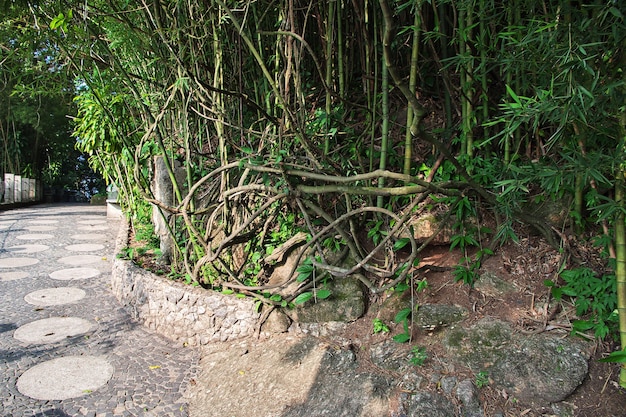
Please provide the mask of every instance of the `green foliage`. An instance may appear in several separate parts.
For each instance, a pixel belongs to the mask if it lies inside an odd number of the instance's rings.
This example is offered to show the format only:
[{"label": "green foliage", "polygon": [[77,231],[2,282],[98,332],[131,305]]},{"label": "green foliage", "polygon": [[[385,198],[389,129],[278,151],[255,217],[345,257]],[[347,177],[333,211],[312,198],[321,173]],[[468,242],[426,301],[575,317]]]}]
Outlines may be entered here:
[{"label": "green foliage", "polygon": [[314,291],[310,291],[304,292],[298,295],[293,301],[294,304],[297,305],[303,304],[310,300],[316,300],[314,301],[326,299],[332,295],[332,293],[329,289],[323,288],[319,288]]},{"label": "green foliage", "polygon": [[374,320],[373,318],[373,332],[374,334],[383,333],[388,333],[390,330],[388,326],[379,318],[375,318]]},{"label": "green foliage", "polygon": [[558,285],[550,280],[543,281],[545,285],[551,288],[552,297],[560,301],[565,296],[572,298],[576,309],[576,314],[579,319],[572,322],[573,334],[580,333],[592,330],[597,338],[603,339],[616,330],[616,304],[617,300],[616,291],[616,281],[614,275],[603,275],[598,278],[592,269],[580,267],[575,269],[562,271],[560,275],[565,285]]},{"label": "green foliage", "polygon": [[621,363],[626,363],[626,347],[621,350],[612,352],[606,357],[598,360],[600,362]]},{"label": "green foliage", "polygon": [[405,343],[411,341],[411,334],[409,326],[409,322],[412,317],[412,308],[406,308],[399,311],[394,318],[394,323],[402,323],[403,332],[398,334],[393,337],[393,340],[399,343]]},{"label": "green foliage", "polygon": [[415,366],[422,366],[425,362],[428,357],[425,347],[415,346],[411,349],[411,356],[409,360],[410,363]]},{"label": "green foliage", "polygon": [[475,383],[478,389],[483,388],[489,385],[489,376],[488,372],[484,371],[481,371],[476,374],[475,379]]}]

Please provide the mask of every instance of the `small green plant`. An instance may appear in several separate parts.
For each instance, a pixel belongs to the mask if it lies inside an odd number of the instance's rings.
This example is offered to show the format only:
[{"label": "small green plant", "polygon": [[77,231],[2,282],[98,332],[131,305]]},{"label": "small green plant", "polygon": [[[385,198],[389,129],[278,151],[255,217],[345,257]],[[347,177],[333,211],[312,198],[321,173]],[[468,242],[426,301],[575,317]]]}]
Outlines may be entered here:
[{"label": "small green plant", "polygon": [[577,315],[579,319],[572,321],[572,333],[577,334],[590,330],[594,331],[595,337],[603,339],[616,329],[617,320],[616,305],[616,281],[614,275],[604,275],[598,278],[592,269],[581,267],[562,271],[560,276],[566,284],[560,286],[551,280],[544,281],[544,285],[551,288],[552,295],[558,302],[565,296],[571,297],[574,301]]},{"label": "small green plant", "polygon": [[484,371],[481,371],[476,374],[475,379],[475,383],[478,388],[482,388],[488,386],[489,384],[489,376],[488,372]]},{"label": "small green plant", "polygon": [[396,315],[394,319],[394,323],[401,323],[403,327],[403,332],[394,336],[393,340],[399,343],[405,343],[411,340],[411,334],[409,326],[409,321],[412,315],[412,308],[406,308],[399,311]]},{"label": "small green plant", "polygon": [[373,321],[373,332],[374,334],[383,333],[388,333],[390,330],[388,326],[379,318],[375,318]]},{"label": "small green plant", "polygon": [[133,259],[134,255],[134,249],[130,247],[126,247],[121,249],[117,256],[118,259],[131,260]]},{"label": "small green plant", "polygon": [[422,366],[426,360],[427,358],[427,353],[425,348],[423,347],[418,346],[414,346],[411,351],[411,354],[410,363],[415,366]]}]

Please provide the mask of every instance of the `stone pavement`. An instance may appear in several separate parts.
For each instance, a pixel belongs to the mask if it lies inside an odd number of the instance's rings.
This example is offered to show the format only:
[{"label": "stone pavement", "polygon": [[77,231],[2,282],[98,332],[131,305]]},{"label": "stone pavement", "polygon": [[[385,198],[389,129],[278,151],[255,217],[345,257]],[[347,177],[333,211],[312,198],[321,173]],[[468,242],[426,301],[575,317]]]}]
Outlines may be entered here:
[{"label": "stone pavement", "polygon": [[132,321],[110,292],[110,277],[119,222],[106,218],[106,207],[81,204],[43,205],[0,212],[0,416],[188,416],[187,389],[198,369],[199,352],[189,348],[176,347],[170,342]]}]

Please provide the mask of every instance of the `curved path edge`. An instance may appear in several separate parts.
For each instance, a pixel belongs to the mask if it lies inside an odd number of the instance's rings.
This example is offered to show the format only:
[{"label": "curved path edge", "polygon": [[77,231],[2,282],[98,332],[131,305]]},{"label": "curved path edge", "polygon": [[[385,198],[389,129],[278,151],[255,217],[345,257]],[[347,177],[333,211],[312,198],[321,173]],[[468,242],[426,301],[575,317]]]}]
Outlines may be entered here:
[{"label": "curved path edge", "polygon": [[[255,311],[254,300],[237,298],[180,283],[138,267],[130,260],[116,258],[113,262],[111,277],[111,290],[120,303],[137,320],[157,333],[184,346],[196,346],[205,345],[212,342],[237,340],[253,335],[261,315]],[[122,220],[116,241],[115,254],[119,253],[128,245],[130,233],[130,227],[127,221]]]}]

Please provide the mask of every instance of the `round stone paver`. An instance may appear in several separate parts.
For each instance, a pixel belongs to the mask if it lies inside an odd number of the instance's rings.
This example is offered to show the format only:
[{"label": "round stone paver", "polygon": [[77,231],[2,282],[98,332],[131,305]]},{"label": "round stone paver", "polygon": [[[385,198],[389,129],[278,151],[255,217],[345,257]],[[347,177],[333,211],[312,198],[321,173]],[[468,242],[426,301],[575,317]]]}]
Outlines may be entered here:
[{"label": "round stone paver", "polygon": [[26,244],[22,245],[19,245],[6,248],[7,251],[14,253],[32,253],[41,252],[49,249],[49,246],[40,244]]},{"label": "round stone paver", "polygon": [[65,356],[48,361],[35,366],[26,371],[18,380],[17,387],[22,394],[35,399],[48,401],[57,400],[63,400],[86,395],[106,384],[113,374],[113,367],[104,357],[90,356]]},{"label": "round stone paver", "polygon": [[89,219],[87,220],[80,220],[76,223],[83,225],[97,225],[106,224],[107,222],[107,220],[101,219]]},{"label": "round stone paver", "polygon": [[10,258],[6,258],[0,259],[0,268],[11,268],[28,266],[33,265],[39,263],[39,260],[34,258],[14,257]]},{"label": "round stone paver", "polygon": [[74,244],[76,245],[72,245],[66,246],[66,249],[70,251],[80,252],[84,252],[97,251],[104,249],[104,245],[100,244]]},{"label": "round stone paver", "polygon": [[105,238],[106,238],[106,236],[101,234],[93,233],[87,233],[85,234],[77,234],[70,236],[72,239],[79,240],[101,240]]},{"label": "round stone paver", "polygon": [[0,230],[7,228],[9,228],[13,223],[14,225],[14,221],[0,221]]},{"label": "round stone paver", "polygon": [[15,330],[14,334],[14,338],[26,344],[39,344],[59,342],[68,338],[86,333],[96,328],[94,324],[84,319],[76,317],[51,317],[45,319],[37,320],[22,326]]},{"label": "round stone paver", "polygon": [[36,240],[49,239],[54,238],[54,235],[48,234],[25,234],[23,235],[18,236],[15,238],[22,240]]},{"label": "round stone paver", "polygon": [[91,264],[96,263],[104,261],[101,256],[93,255],[73,255],[71,256],[64,257],[58,260],[60,263],[68,265],[80,265]]},{"label": "round stone paver", "polygon": [[76,229],[78,230],[85,231],[97,231],[108,230],[109,226],[105,224],[101,225],[86,225],[80,226]]},{"label": "round stone paver", "polygon": [[56,226],[42,225],[34,225],[32,226],[27,226],[26,225],[25,230],[36,232],[52,231],[57,229],[57,227]]},{"label": "round stone paver", "polygon": [[0,272],[0,281],[9,281],[21,279],[28,277],[28,273],[20,271],[12,271],[10,272]]},{"label": "round stone paver", "polygon": [[32,292],[26,295],[23,299],[28,303],[39,306],[49,306],[67,304],[76,302],[85,297],[86,293],[85,291],[79,288],[71,287],[60,287],[58,288],[48,288]]},{"label": "round stone paver", "polygon": [[99,275],[100,271],[94,268],[71,268],[69,269],[58,270],[50,273],[50,277],[57,280],[67,280],[82,279],[93,278]]},{"label": "round stone paver", "polygon": [[57,224],[58,222],[58,220],[47,219],[44,219],[40,220],[33,220],[28,223],[32,224]]}]

